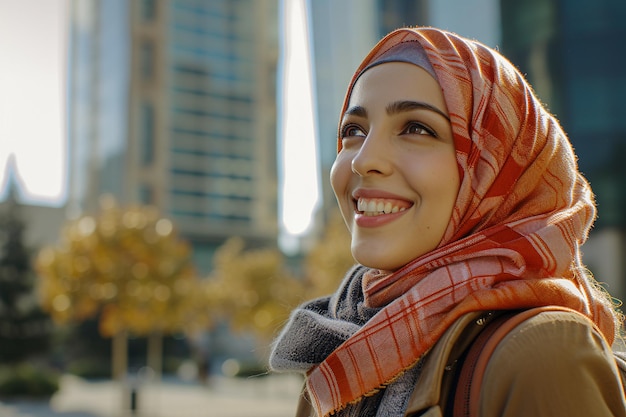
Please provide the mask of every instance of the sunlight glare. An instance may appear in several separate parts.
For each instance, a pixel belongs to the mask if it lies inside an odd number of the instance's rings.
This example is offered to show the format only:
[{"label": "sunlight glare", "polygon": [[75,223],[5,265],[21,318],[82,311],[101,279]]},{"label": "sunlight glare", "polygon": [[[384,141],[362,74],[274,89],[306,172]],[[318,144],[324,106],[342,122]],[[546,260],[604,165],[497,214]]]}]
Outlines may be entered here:
[{"label": "sunlight glare", "polygon": [[307,233],[312,225],[314,215],[320,201],[319,180],[319,172],[317,160],[315,113],[313,105],[311,59],[304,0],[283,0],[283,39],[282,72],[283,76],[282,113],[282,189],[281,214],[283,231],[293,238]]}]

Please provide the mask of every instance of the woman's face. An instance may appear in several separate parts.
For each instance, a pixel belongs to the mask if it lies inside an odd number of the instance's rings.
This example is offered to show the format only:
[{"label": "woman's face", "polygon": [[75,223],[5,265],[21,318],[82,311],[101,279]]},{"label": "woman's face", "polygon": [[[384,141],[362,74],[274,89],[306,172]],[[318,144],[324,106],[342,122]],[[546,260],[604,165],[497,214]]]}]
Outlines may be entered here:
[{"label": "woman's face", "polygon": [[438,246],[448,225],[455,202],[460,182],[451,127],[445,102],[439,84],[428,72],[413,64],[398,62],[379,64],[363,73],[355,84],[345,113],[342,118],[340,131],[342,146],[331,171],[331,183],[345,221],[352,235],[352,254],[358,262],[366,266],[388,271],[394,271]]}]

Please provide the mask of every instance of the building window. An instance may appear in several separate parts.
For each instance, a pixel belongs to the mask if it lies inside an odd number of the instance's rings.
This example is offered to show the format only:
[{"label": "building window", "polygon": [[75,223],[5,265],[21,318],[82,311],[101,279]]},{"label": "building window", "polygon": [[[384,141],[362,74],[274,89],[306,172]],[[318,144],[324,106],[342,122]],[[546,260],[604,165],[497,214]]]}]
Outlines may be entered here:
[{"label": "building window", "polygon": [[153,42],[148,40],[144,40],[141,44],[140,51],[140,71],[142,75],[143,81],[151,80],[154,76],[155,60],[155,48]]},{"label": "building window", "polygon": [[142,204],[146,205],[150,205],[155,204],[154,192],[152,187],[148,185],[144,184],[142,184],[139,189],[139,199]]},{"label": "building window", "polygon": [[156,0],[142,0],[140,5],[141,11],[141,17],[143,21],[147,22],[155,20],[157,15],[157,7]]},{"label": "building window", "polygon": [[148,103],[143,103],[141,110],[141,128],[140,145],[141,161],[143,165],[149,165],[153,163],[154,159],[155,148],[154,144],[155,140],[155,114],[154,107]]}]

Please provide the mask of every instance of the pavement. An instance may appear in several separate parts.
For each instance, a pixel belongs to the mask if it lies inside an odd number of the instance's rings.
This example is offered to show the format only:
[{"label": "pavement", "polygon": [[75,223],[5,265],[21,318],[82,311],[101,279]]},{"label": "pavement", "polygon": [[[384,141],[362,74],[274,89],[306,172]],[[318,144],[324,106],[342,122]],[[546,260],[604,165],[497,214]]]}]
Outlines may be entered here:
[{"label": "pavement", "polygon": [[[70,375],[65,375],[61,378],[59,391],[47,401],[23,400],[0,401],[0,417],[250,417],[292,417],[295,413],[298,398],[302,385],[302,378],[296,375],[269,375],[245,378],[239,378],[218,376],[212,377],[208,384],[192,383],[170,378],[158,382],[146,382],[138,386],[133,396],[130,389],[110,380],[98,381],[89,381]],[[134,398],[135,407],[131,406]]]}]

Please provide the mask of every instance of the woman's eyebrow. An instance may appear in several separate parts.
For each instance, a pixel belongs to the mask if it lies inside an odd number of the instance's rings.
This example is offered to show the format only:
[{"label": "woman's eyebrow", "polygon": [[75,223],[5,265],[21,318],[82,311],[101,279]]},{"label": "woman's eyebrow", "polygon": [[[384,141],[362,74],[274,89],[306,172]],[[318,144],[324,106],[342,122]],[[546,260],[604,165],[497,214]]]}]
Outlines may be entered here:
[{"label": "woman's eyebrow", "polygon": [[450,121],[450,117],[444,112],[438,108],[430,104],[423,102],[419,102],[407,100],[397,101],[389,104],[386,108],[386,112],[390,115],[401,113],[418,109],[423,109],[432,111],[440,115],[446,119],[446,120]]},{"label": "woman's eyebrow", "polygon": [[367,117],[367,111],[364,107],[360,106],[353,106],[345,111],[343,115],[344,117],[348,115],[353,116],[355,116],[365,118]]}]

